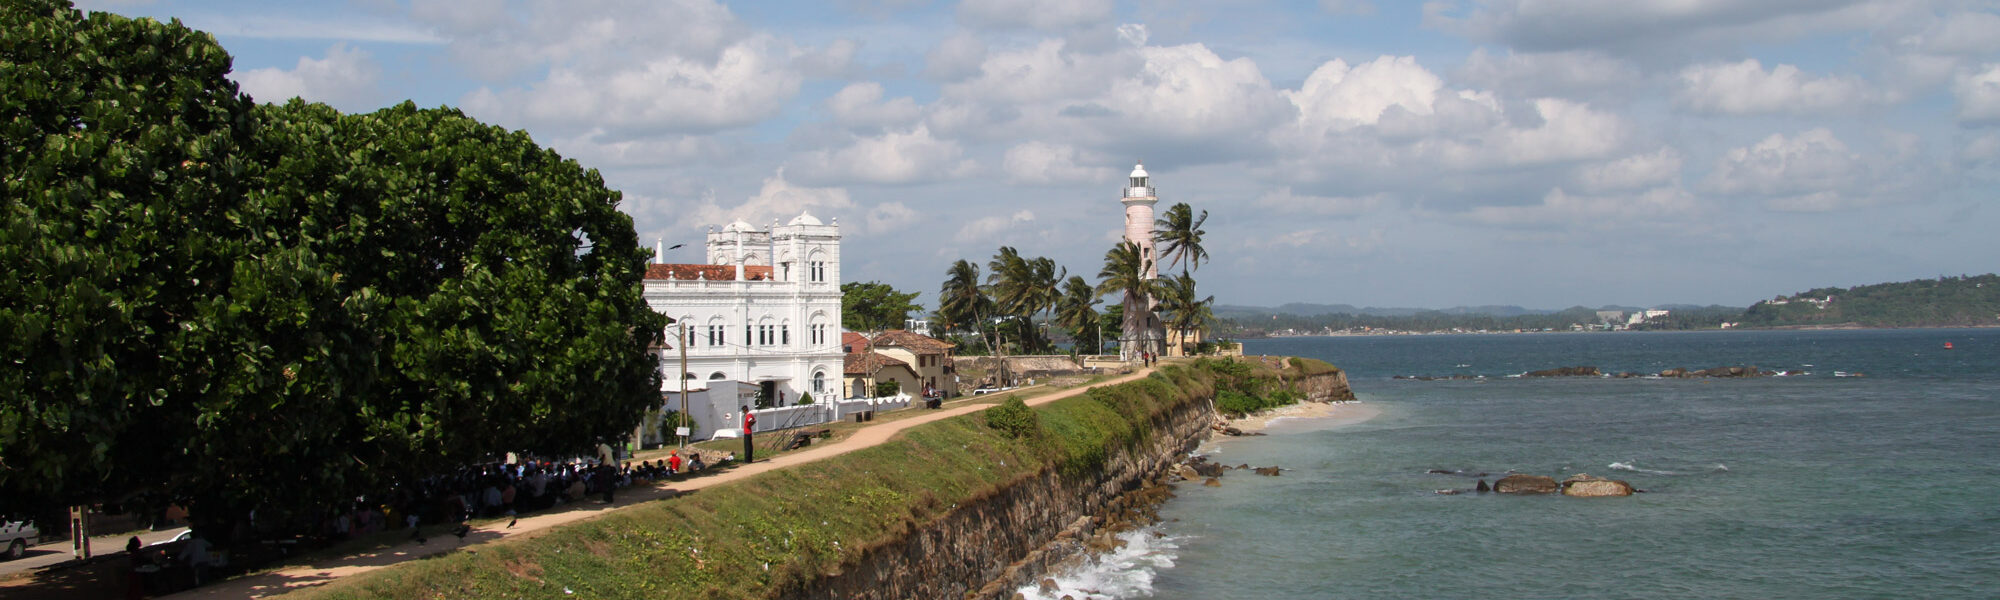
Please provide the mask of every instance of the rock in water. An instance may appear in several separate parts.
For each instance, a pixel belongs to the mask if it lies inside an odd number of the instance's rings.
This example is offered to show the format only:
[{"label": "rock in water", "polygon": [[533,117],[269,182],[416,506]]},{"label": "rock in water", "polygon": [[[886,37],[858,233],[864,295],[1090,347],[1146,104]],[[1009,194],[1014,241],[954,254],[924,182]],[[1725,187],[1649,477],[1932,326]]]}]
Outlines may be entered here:
[{"label": "rock in water", "polygon": [[1221,465],[1204,461],[1192,465],[1193,470],[1198,474],[1204,477],[1214,478],[1222,476],[1225,468]]},{"label": "rock in water", "polygon": [[1492,491],[1492,488],[1481,478],[1476,486],[1475,491],[1479,493],[1486,493]]},{"label": "rock in water", "polygon": [[1039,589],[1042,593],[1052,593],[1059,590],[1059,586],[1056,581],[1051,578],[1045,578],[1040,582]]},{"label": "rock in water", "polygon": [[1546,494],[1558,492],[1560,488],[1554,479],[1546,476],[1519,474],[1511,474],[1497,481],[1493,487],[1493,491],[1501,493],[1524,494]]},{"label": "rock in water", "polygon": [[1579,473],[1568,478],[1560,484],[1563,495],[1575,497],[1609,497],[1628,496],[1634,493],[1634,488],[1624,481],[1605,479]]},{"label": "rock in water", "polygon": [[1193,468],[1185,464],[1175,466],[1175,473],[1181,480],[1193,480],[1200,477],[1199,473]]},{"label": "rock in water", "polygon": [[1601,376],[1602,374],[1599,368],[1594,366],[1573,366],[1527,372],[1526,377],[1557,377],[1580,376]]},{"label": "rock in water", "polygon": [[1278,476],[1280,473],[1280,468],[1275,466],[1269,467],[1259,467],[1255,469],[1255,472],[1260,475],[1271,476]]},{"label": "rock in water", "polygon": [[1207,487],[1220,487],[1221,484],[1218,478],[1211,477],[1204,481],[1203,485]]}]

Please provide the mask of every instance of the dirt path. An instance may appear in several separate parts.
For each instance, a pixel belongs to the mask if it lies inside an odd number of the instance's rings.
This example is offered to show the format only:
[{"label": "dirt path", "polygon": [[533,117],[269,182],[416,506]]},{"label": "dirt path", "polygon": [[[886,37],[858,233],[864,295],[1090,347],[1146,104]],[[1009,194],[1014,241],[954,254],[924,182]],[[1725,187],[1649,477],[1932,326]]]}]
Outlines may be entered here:
[{"label": "dirt path", "polygon": [[[905,429],[990,407],[994,403],[979,403],[959,406],[918,417],[892,421],[858,430],[848,439],[736,467],[720,473],[687,480],[629,487],[617,493],[615,504],[578,503],[520,518],[511,529],[498,522],[475,528],[462,541],[446,532],[446,527],[432,526],[425,531],[431,538],[424,544],[406,542],[382,549],[281,568],[167,596],[171,598],[202,599],[252,599],[276,596],[300,589],[323,585],[333,580],[497,540],[531,537],[556,526],[587,519],[642,503],[668,498],[678,493],[726,483],[767,472],[825,459],[883,443]],[[1024,398],[1024,403],[1033,406],[1079,395],[1094,387],[1120,384],[1147,376],[1153,371],[1152,367],[1090,385]]]}]

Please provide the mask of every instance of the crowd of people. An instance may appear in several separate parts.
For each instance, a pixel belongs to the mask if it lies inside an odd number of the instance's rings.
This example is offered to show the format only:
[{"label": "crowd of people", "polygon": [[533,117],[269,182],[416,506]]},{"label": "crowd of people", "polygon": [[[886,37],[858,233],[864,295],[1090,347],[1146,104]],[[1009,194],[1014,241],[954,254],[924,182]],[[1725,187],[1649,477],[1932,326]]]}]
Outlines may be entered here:
[{"label": "crowd of people", "polygon": [[674,479],[735,461],[734,453],[726,453],[711,464],[698,452],[683,457],[677,449],[661,459],[617,464],[578,460],[563,462],[524,460],[478,464],[397,485],[383,492],[359,496],[338,506],[260,518],[256,512],[229,530],[199,532],[184,540],[156,546],[141,546],[135,536],[129,546],[132,598],[161,594],[201,584],[210,577],[208,571],[217,565],[209,539],[222,540],[231,550],[227,555],[241,559],[230,567],[244,567],[358,537],[399,529],[408,532],[408,538],[425,544],[441,530],[463,540],[470,532],[469,519],[510,517],[507,527],[514,527],[521,515],[585,501],[613,502],[616,489]]}]

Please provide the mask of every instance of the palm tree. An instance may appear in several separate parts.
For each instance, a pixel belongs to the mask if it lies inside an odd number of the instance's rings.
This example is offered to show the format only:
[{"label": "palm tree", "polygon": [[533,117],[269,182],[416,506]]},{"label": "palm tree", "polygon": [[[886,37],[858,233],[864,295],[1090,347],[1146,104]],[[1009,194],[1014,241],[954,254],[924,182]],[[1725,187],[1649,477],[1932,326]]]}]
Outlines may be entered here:
[{"label": "palm tree", "polygon": [[1152,330],[1157,318],[1153,311],[1152,301],[1163,293],[1161,281],[1145,276],[1151,261],[1144,258],[1138,244],[1128,241],[1120,243],[1107,252],[1097,288],[1098,294],[1122,293],[1123,322],[1121,338],[1121,354],[1125,360],[1131,360],[1133,353],[1142,349],[1125,342],[1129,341],[1150,342],[1141,338]]},{"label": "palm tree", "polygon": [[1191,353],[1187,350],[1187,335],[1191,332],[1202,330],[1216,319],[1213,313],[1214,296],[1198,299],[1195,280],[1189,275],[1184,274],[1167,278],[1158,308],[1166,316],[1168,328],[1174,331],[1184,356]]},{"label": "palm tree", "polygon": [[1101,336],[1098,331],[1098,314],[1094,306],[1103,302],[1095,288],[1080,276],[1070,276],[1064,283],[1061,298],[1056,304],[1057,324],[1067,329],[1080,347],[1086,339],[1096,340],[1101,354]]},{"label": "palm tree", "polygon": [[1160,255],[1164,258],[1170,257],[1170,265],[1180,265],[1185,276],[1190,268],[1198,269],[1200,263],[1210,258],[1201,244],[1205,232],[1201,229],[1208,215],[1207,211],[1201,211],[1200,216],[1195,216],[1191,207],[1185,203],[1178,203],[1169,208],[1165,217],[1156,221],[1155,241],[1166,244]]},{"label": "palm tree", "polygon": [[1047,257],[1027,258],[1021,256],[1015,248],[1002,246],[989,264],[988,282],[1000,314],[1009,318],[1025,351],[1045,345],[1045,341],[1034,335],[1033,319],[1036,315],[1051,311],[1061,296],[1059,285],[1068,272]]},{"label": "palm tree", "polygon": [[[979,282],[979,268],[974,264],[961,258],[948,268],[947,277],[940,290],[938,315],[946,321],[961,326],[970,325],[974,334],[984,335],[986,319],[993,309],[993,302]],[[988,348],[994,347],[992,340],[988,338]]]}]

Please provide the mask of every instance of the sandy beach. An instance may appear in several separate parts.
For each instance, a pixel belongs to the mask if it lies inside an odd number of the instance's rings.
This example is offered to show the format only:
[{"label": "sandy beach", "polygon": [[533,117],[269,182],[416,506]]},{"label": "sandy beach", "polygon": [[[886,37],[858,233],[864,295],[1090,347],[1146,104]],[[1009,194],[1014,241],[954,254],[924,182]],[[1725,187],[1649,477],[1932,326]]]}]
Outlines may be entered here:
[{"label": "sandy beach", "polygon": [[1332,403],[1303,402],[1262,412],[1224,423],[1237,428],[1247,433],[1254,432],[1279,431],[1298,428],[1311,429],[1364,422],[1380,414],[1380,409],[1373,405],[1357,401]]}]

